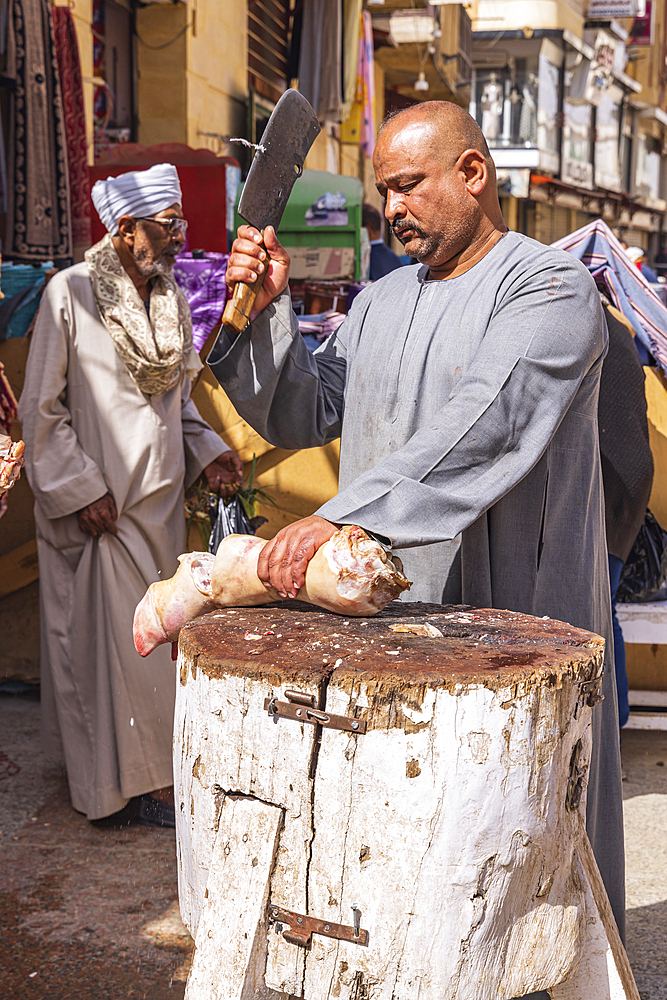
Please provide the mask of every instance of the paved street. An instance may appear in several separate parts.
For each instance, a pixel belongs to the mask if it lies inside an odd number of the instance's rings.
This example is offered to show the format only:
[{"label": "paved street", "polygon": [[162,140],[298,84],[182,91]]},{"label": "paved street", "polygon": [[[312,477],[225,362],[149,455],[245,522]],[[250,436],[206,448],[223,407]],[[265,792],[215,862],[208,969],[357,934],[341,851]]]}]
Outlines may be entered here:
[{"label": "paved street", "polygon": [[623,733],[623,750],[626,845],[627,923],[627,949],[641,996],[647,1000],[667,1000],[667,733],[631,731]]},{"label": "paved street", "polygon": [[[39,704],[35,695],[0,696],[0,845],[2,852],[2,890],[0,894],[0,995],[3,1000],[174,1000],[182,997],[192,944],[177,916],[174,833],[137,826],[113,829],[91,824],[70,808],[64,775],[46,761],[39,748]],[[628,951],[643,1000],[667,1000],[667,733],[626,732],[623,738],[624,786],[627,847]]]},{"label": "paved street", "polygon": [[2,852],[0,906],[0,998],[6,1000],[178,1000],[183,996],[191,943],[178,917],[174,832],[136,826],[108,830],[92,824],[71,809],[64,774],[50,766],[39,750],[39,704],[35,697],[0,695],[0,848]]}]

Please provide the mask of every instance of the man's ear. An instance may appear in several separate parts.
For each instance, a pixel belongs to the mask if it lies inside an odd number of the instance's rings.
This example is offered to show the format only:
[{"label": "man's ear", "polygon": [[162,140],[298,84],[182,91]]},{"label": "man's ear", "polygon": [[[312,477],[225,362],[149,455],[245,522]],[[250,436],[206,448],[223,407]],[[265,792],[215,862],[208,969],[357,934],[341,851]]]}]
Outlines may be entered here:
[{"label": "man's ear", "polygon": [[482,154],[475,150],[467,150],[460,159],[461,168],[465,176],[465,181],[468,191],[475,197],[479,197],[486,187],[488,180],[488,168],[486,160]]},{"label": "man's ear", "polygon": [[136,229],[136,222],[134,218],[128,215],[123,215],[118,222],[118,235],[129,247],[133,246]]}]

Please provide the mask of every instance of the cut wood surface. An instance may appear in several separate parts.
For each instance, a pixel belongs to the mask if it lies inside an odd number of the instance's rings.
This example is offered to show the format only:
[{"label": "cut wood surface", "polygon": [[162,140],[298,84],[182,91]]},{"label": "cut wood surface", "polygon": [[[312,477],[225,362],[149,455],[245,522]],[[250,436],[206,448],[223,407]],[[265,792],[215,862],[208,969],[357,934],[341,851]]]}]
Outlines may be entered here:
[{"label": "cut wood surface", "polygon": [[[585,814],[585,777],[590,754],[590,683],[601,674],[604,643],[600,637],[565,624],[509,612],[394,602],[374,619],[347,619],[288,601],[274,606],[213,612],[186,627],[180,636],[175,761],[178,803],[179,885],[183,916],[196,940],[207,921],[206,887],[218,862],[222,818],[231,795],[281,808],[283,818],[268,889],[273,906],[334,924],[353,925],[356,910],[369,937],[367,946],[314,933],[309,949],[284,940],[282,924],[271,923],[248,966],[265,968],[266,996],[386,1000],[506,1000],[563,983],[577,974],[589,927],[600,921],[582,858],[580,814]],[[296,691],[324,716],[339,715],[363,725],[363,735],[268,714],[266,705],[294,702]],[[565,807],[575,746],[583,793],[578,807]],[[254,939],[257,924],[253,915],[237,931]],[[187,1000],[208,1000],[215,995],[193,986]],[[239,879],[230,883],[225,905],[233,907]],[[626,982],[625,993],[599,993],[600,998],[635,997]],[[230,984],[229,1000],[242,994]]]}]

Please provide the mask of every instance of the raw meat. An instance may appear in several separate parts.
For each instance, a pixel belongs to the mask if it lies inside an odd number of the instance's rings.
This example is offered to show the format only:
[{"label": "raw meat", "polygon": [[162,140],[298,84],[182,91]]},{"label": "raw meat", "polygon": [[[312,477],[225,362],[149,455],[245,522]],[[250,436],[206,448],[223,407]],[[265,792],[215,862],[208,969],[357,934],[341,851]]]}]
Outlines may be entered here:
[{"label": "raw meat", "polygon": [[[267,540],[247,535],[229,535],[220,545],[215,556],[204,553],[190,553],[181,557],[179,569],[172,579],[152,584],[136,609],[134,621],[134,642],[139,653],[145,656],[161,643],[175,641],[183,625],[216,607],[253,606],[280,600],[276,591],[266,589],[257,575],[257,561]],[[411,585],[401,571],[400,561],[389,555],[358,526],[343,526],[317,552],[307,567],[305,584],[298,595],[299,599],[340,614],[352,616],[372,616]]]}]

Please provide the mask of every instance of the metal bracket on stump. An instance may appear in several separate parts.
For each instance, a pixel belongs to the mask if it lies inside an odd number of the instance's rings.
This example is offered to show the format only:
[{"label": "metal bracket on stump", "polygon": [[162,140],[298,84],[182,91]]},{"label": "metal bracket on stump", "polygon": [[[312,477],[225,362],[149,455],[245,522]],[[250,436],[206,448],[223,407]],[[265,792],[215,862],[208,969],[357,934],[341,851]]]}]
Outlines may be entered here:
[{"label": "metal bracket on stump", "polygon": [[277,701],[275,697],[264,700],[264,708],[277,724],[279,718],[283,718],[322,726],[322,727],[361,734],[365,733],[367,728],[367,721],[329,713],[316,709],[314,696],[300,691],[288,690],[284,693],[288,701],[284,702]]},{"label": "metal bracket on stump", "polygon": [[369,931],[360,928],[361,911],[356,906],[352,907],[354,918],[354,925],[350,926],[334,923],[330,921],[323,920],[286,910],[269,902],[268,911],[269,920],[275,923],[289,925],[282,932],[284,939],[290,943],[303,947],[310,947],[313,933],[359,945],[367,946],[369,939]]}]

